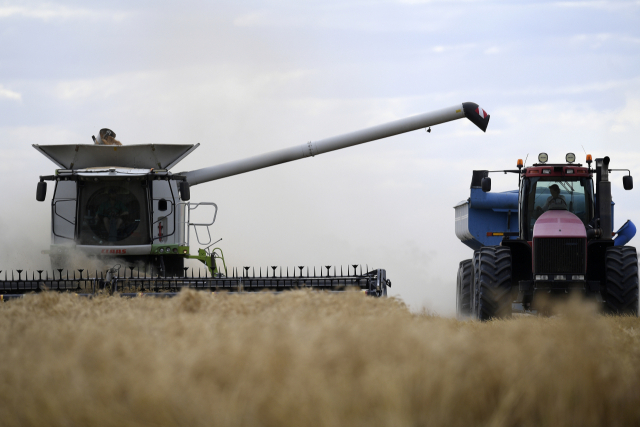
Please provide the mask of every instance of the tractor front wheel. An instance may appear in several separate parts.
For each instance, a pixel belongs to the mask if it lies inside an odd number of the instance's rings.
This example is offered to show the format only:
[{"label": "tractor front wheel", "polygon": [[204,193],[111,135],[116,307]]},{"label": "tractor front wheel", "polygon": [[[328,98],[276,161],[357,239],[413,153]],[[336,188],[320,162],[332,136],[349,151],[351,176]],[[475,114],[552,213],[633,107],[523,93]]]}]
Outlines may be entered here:
[{"label": "tractor front wheel", "polygon": [[471,290],[473,271],[472,260],[468,259],[460,262],[458,271],[457,280],[456,305],[457,316],[467,316],[471,314]]},{"label": "tractor front wheel", "polygon": [[606,273],[606,281],[603,296],[606,311],[613,314],[629,314],[637,316],[638,312],[639,283],[638,274],[638,256],[635,248],[629,246],[607,247],[605,263]]},{"label": "tractor front wheel", "polygon": [[511,281],[511,251],[509,247],[491,246],[479,248],[474,255],[474,285],[475,291],[473,308],[473,314],[480,320],[484,321],[493,318],[506,318],[512,314]]}]

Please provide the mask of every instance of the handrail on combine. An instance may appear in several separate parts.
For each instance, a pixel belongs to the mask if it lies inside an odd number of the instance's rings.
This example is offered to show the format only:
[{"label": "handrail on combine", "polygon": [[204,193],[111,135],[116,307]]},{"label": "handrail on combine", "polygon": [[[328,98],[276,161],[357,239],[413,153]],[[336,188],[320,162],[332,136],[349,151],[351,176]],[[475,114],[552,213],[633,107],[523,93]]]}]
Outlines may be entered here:
[{"label": "handrail on combine", "polygon": [[[186,246],[190,246],[190,230],[192,226],[198,243],[203,246],[212,244],[212,239],[209,228],[215,221],[217,216],[218,208],[216,204],[212,202],[201,202],[197,203],[185,202],[180,203],[185,211],[185,221],[182,223],[185,228]],[[199,223],[191,223],[191,212],[201,206],[213,206],[215,210],[211,222]],[[208,235],[208,241],[204,242],[199,238],[198,229],[197,227],[205,227]]]}]

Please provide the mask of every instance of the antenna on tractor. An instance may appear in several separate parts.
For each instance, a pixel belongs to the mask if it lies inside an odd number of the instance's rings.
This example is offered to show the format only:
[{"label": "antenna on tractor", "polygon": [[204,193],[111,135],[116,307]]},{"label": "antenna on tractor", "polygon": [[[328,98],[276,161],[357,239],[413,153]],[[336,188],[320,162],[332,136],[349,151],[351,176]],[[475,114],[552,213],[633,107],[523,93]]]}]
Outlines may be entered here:
[{"label": "antenna on tractor", "polygon": [[526,162],[528,158],[529,152],[525,158],[524,162],[524,166],[522,167],[526,167]]},{"label": "antenna on tractor", "polygon": [[586,155],[588,155],[586,151],[587,150],[585,150],[583,145],[580,146],[582,147],[586,157]]}]

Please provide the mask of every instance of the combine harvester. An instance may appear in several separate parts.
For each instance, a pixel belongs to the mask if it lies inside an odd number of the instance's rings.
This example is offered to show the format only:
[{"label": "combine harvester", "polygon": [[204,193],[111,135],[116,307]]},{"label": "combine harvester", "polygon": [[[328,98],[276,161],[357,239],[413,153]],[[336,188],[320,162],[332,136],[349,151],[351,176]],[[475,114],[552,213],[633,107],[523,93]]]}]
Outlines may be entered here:
[{"label": "combine harvester", "polygon": [[[5,271],[0,282],[0,299],[16,298],[26,293],[47,289],[91,295],[101,288],[131,296],[146,294],[170,296],[184,287],[207,290],[252,291],[306,288],[336,291],[355,286],[371,296],[386,296],[389,283],[384,269],[364,270],[356,265],[346,270],[325,267],[311,273],[302,267],[291,272],[273,267],[269,272],[246,267],[228,273],[222,251],[214,247],[208,227],[215,222],[218,207],[212,202],[190,203],[190,187],[204,183],[424,128],[466,117],[484,132],[491,117],[476,104],[467,102],[443,109],[402,119],[354,132],[197,170],[174,174],[169,170],[200,145],[153,144],[122,146],[84,145],[33,145],[59,167],[53,175],[41,176],[37,188],[36,200],[42,201],[46,199],[47,181],[55,181],[55,187],[51,205],[51,230],[52,242],[49,253],[53,270],[28,272],[20,270]],[[70,260],[78,253],[103,260],[114,267],[105,272],[76,269],[69,271]],[[197,259],[207,266],[206,274],[186,274],[185,259]],[[192,221],[195,209],[211,209],[211,220],[205,223]],[[193,229],[198,245],[206,247],[192,255],[190,233]]]},{"label": "combine harvester", "polygon": [[[473,257],[460,263],[457,278],[457,311],[459,315],[468,315],[481,320],[506,317],[515,312],[535,311],[541,307],[539,295],[557,297],[577,291],[600,302],[607,313],[638,315],[638,259],[636,249],[626,245],[636,234],[635,224],[628,220],[617,232],[613,233],[614,211],[609,174],[613,171],[626,171],[630,174],[623,176],[623,186],[626,191],[633,189],[633,180],[628,169],[609,169],[610,157],[597,158],[593,169],[591,155],[586,156],[587,167],[575,163],[575,154],[566,154],[566,163],[548,164],[548,155],[542,152],[533,166],[524,167],[521,158],[517,162],[517,170],[492,171],[480,170],[473,171],[470,198],[455,205],[455,234],[462,242],[474,250]],[[491,192],[490,172],[513,173],[518,175],[519,189],[495,194]]]}]

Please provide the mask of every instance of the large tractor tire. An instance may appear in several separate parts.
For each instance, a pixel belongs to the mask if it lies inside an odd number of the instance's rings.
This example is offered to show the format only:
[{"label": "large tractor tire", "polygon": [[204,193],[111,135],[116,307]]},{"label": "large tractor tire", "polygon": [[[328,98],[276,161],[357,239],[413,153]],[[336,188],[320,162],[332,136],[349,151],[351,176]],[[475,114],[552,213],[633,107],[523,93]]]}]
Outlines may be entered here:
[{"label": "large tractor tire", "polygon": [[479,274],[479,261],[480,251],[476,249],[473,254],[471,267],[472,269],[472,279],[470,289],[470,313],[472,317],[477,317],[477,291],[476,293],[477,278]]},{"label": "large tractor tire", "polygon": [[474,316],[480,320],[485,321],[494,318],[506,318],[512,315],[511,280],[511,273],[512,265],[510,248],[497,246],[481,247],[474,254],[474,303],[472,307]]},{"label": "large tractor tire", "polygon": [[473,274],[472,261],[471,259],[460,262],[458,271],[457,280],[456,307],[458,316],[467,316],[471,314],[471,287]]},{"label": "large tractor tire", "polygon": [[617,314],[629,314],[637,316],[638,312],[639,283],[638,272],[638,256],[635,248],[629,246],[607,247],[605,258],[606,282],[603,294],[603,298],[605,302],[605,310],[610,313]]}]

